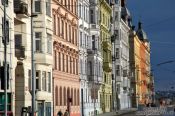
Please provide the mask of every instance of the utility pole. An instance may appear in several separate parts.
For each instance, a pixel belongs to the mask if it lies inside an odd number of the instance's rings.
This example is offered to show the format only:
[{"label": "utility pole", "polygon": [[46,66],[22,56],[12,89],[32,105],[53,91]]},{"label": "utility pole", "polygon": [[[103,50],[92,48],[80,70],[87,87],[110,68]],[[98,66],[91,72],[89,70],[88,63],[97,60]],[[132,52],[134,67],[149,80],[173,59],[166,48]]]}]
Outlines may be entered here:
[{"label": "utility pole", "polygon": [[33,15],[33,0],[31,0],[31,65],[32,79],[32,116],[35,116],[35,97],[36,99],[35,94],[35,88],[36,90],[35,85],[36,85],[35,82],[36,81],[35,78],[36,74],[35,76],[35,71],[34,56],[34,46],[35,44],[33,34],[33,17],[36,15]]},{"label": "utility pole", "polygon": [[4,24],[3,28],[4,32],[3,30],[3,36],[4,50],[4,87],[5,85],[4,90],[4,98],[5,96],[4,100],[5,104],[4,105],[4,115],[7,116],[7,39],[8,39],[6,35],[6,29],[7,31],[6,24],[6,0],[2,1],[4,2],[4,15],[3,26]]}]

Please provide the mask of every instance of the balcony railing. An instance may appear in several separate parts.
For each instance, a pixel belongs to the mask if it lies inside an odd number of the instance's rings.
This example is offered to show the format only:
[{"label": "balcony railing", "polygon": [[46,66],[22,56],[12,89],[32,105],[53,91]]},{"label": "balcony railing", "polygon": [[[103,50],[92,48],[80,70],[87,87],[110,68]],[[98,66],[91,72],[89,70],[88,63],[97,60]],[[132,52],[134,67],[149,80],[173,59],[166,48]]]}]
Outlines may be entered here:
[{"label": "balcony railing", "polygon": [[110,40],[109,39],[105,39],[102,43],[103,45],[103,49],[106,50],[110,50],[111,52],[112,48],[112,44]]},{"label": "balcony railing", "polygon": [[113,71],[112,70],[112,63],[110,62],[103,62],[103,67],[104,71],[109,72]]},{"label": "balcony railing", "polygon": [[28,17],[28,4],[20,0],[14,0],[14,11],[19,17],[24,18]]},{"label": "balcony railing", "polygon": [[24,59],[25,57],[25,47],[23,46],[15,46],[15,57],[17,57],[17,59]]},{"label": "balcony railing", "polygon": [[88,81],[91,82],[96,82],[94,83],[98,84],[102,83],[102,76],[89,75],[88,76]]}]

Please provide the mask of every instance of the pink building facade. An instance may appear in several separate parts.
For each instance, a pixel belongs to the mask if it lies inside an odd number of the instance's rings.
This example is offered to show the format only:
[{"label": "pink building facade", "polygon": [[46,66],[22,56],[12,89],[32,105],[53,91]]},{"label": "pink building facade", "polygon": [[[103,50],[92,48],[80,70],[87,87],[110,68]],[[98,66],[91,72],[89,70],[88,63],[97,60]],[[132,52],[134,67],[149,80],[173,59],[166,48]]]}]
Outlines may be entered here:
[{"label": "pink building facade", "polygon": [[52,0],[52,7],[53,29],[53,53],[54,53],[53,57],[54,61],[53,70],[53,89],[54,93],[53,97],[54,101],[54,116],[56,116],[57,112],[60,110],[64,113],[66,109],[70,112],[71,116],[80,116],[80,100],[79,102],[80,96],[80,89],[79,72],[79,68],[78,63],[79,59],[78,46],[78,26],[77,5],[77,0]]}]

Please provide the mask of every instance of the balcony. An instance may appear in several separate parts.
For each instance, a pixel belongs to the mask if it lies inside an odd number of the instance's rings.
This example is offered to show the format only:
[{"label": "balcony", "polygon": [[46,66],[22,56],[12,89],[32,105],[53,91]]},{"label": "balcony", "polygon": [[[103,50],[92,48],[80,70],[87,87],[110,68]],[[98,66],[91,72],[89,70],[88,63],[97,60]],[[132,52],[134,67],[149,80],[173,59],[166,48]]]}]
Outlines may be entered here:
[{"label": "balcony", "polygon": [[103,67],[104,71],[109,72],[113,71],[112,70],[112,63],[110,62],[103,62]]},{"label": "balcony", "polygon": [[112,49],[112,45],[110,40],[108,39],[106,39],[106,40],[102,42],[103,48],[104,50],[108,50],[111,51]]},{"label": "balcony", "polygon": [[23,60],[25,57],[25,47],[23,46],[15,46],[15,57],[19,60]]},{"label": "balcony", "polygon": [[102,82],[102,78],[103,77],[99,76],[98,77],[93,75],[88,75],[88,81],[91,82],[95,82],[97,84],[101,84]]},{"label": "balcony", "polygon": [[35,58],[34,56],[36,63],[44,64],[51,65],[52,65],[52,61],[53,57],[52,59],[52,54],[49,54],[41,52],[40,53],[36,52],[35,53]]},{"label": "balcony", "polygon": [[93,29],[100,29],[99,25],[95,24],[90,24],[90,28]]},{"label": "balcony", "polygon": [[27,18],[28,16],[28,4],[22,1],[18,0],[14,0],[14,12],[16,13],[18,17],[23,18]]}]

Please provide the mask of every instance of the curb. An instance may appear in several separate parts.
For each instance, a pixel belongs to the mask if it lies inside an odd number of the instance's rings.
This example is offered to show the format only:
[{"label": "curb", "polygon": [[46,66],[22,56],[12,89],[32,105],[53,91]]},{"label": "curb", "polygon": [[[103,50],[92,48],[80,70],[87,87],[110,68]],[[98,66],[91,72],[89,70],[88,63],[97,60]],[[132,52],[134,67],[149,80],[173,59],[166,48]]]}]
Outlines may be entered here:
[{"label": "curb", "polygon": [[134,111],[130,111],[122,113],[116,113],[116,116],[120,116],[132,113],[136,111],[137,110],[132,110]]}]

